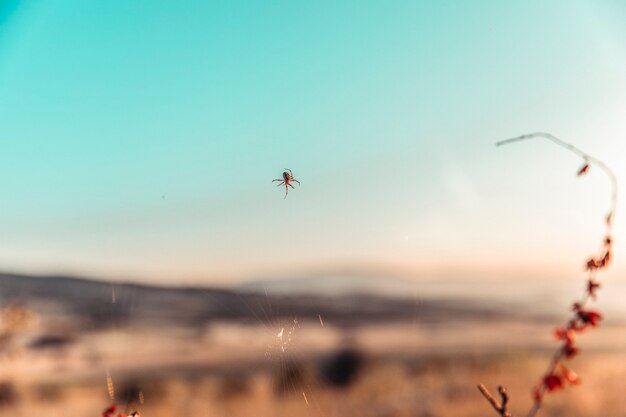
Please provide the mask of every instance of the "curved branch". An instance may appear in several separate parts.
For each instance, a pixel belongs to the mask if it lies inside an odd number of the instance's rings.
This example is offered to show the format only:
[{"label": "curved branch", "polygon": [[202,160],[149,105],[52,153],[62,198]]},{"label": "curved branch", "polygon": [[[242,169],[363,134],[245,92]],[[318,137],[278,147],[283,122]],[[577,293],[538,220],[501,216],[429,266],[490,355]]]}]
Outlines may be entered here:
[{"label": "curved branch", "polygon": [[590,155],[576,147],[568,143],[549,133],[543,132],[534,132],[536,133],[527,134],[517,137],[503,140],[496,143],[496,146],[500,146],[524,140],[536,138],[544,138],[551,141],[556,144],[569,150],[582,158],[587,163],[595,165],[603,171],[609,178],[611,182],[611,200],[610,209],[607,215],[607,223],[612,223],[612,222],[617,204],[617,178],[613,171],[602,161]]}]

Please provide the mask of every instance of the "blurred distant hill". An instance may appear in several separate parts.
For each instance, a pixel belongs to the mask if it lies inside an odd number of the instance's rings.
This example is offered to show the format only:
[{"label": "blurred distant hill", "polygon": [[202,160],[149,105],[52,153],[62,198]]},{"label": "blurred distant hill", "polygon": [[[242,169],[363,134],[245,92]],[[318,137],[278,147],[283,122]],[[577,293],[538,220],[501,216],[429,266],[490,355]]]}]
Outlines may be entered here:
[{"label": "blurred distant hill", "polygon": [[411,321],[425,323],[436,323],[453,321],[510,319],[513,310],[519,315],[519,310],[484,300],[475,299],[469,300],[438,296],[419,297],[409,292],[404,296],[381,291],[379,296],[375,287],[361,293],[348,292],[346,287],[343,291],[309,292],[304,291],[299,295],[285,291],[276,291],[273,287],[262,284],[243,286],[235,289],[150,286],[130,283],[114,283],[87,279],[58,276],[45,276],[39,277],[0,273],[0,303],[4,305],[10,302],[22,304],[36,311],[44,318],[60,316],[75,319],[86,328],[98,328],[114,325],[200,326],[208,322],[229,320],[253,324],[284,317],[296,318],[301,321],[317,321],[320,315],[338,325],[352,326],[364,323],[395,321]]}]

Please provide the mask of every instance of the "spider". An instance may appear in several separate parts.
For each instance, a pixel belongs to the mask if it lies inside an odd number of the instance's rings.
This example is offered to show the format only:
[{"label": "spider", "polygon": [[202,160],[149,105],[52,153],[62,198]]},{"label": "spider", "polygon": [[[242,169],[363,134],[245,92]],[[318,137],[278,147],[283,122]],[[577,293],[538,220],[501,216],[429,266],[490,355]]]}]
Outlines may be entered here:
[{"label": "spider", "polygon": [[285,172],[282,173],[282,179],[275,179],[271,182],[275,182],[277,181],[280,183],[276,185],[280,186],[284,185],[286,190],[284,199],[285,198],[286,198],[288,194],[288,187],[295,189],[291,183],[294,182],[298,183],[300,186],[300,182],[298,180],[294,179],[292,171],[289,169],[285,168]]}]

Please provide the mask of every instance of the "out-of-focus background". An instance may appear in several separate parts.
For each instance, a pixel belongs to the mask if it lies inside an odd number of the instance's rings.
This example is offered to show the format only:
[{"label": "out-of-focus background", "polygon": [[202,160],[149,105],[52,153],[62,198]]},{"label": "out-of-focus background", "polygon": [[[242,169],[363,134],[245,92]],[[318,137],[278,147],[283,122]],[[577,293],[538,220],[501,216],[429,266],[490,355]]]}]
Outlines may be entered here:
[{"label": "out-of-focus background", "polygon": [[[111,401],[147,416],[482,416],[492,411],[474,387],[477,382],[508,385],[516,415],[531,403],[530,394],[554,350],[553,327],[567,320],[572,301],[585,290],[584,262],[602,242],[610,189],[605,175],[593,167],[582,179],[575,176],[583,161],[541,138],[496,149],[495,141],[535,131],[548,131],[591,153],[613,168],[620,182],[625,178],[626,46],[626,6],[618,1],[492,2],[451,3],[431,2],[211,2],[35,0],[0,0],[0,279],[0,412],[18,416],[97,416]],[[542,413],[547,416],[620,415],[626,407],[623,399],[626,351],[626,270],[621,243],[626,234],[621,207],[615,215],[614,261],[603,276],[596,308],[606,316],[601,327],[581,337],[581,355],[571,363],[584,384],[550,396]],[[288,194],[273,182],[289,167],[300,184]]]},{"label": "out-of-focus background", "polygon": [[[3,361],[0,406],[20,415],[97,415],[112,395],[115,401],[150,416],[186,415],[279,416],[301,415],[322,416],[421,416],[486,415],[487,405],[474,386],[479,382],[508,385],[516,409],[530,404],[530,388],[536,383],[556,346],[552,334],[557,322],[565,322],[574,280],[560,287],[532,280],[518,284],[473,282],[474,297],[465,282],[414,282],[406,280],[369,277],[357,293],[340,289],[343,280],[336,278],[317,288],[308,281],[291,282],[289,293],[274,283],[257,283],[231,289],[171,288],[54,277],[2,275],[0,296],[3,303]],[[622,393],[626,354],[626,328],[624,304],[603,302],[601,306],[609,320],[581,338],[582,355],[572,363],[584,384],[550,396],[545,414],[585,416],[625,409]],[[624,294],[624,286],[609,282],[607,292]]]}]

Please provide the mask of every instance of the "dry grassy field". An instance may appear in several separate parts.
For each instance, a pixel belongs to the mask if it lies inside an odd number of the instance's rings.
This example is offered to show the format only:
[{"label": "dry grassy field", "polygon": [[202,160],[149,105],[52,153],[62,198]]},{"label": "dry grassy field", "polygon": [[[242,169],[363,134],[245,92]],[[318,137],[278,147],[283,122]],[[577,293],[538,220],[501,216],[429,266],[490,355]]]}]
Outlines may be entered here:
[{"label": "dry grassy field", "polygon": [[[475,386],[479,381],[491,386],[504,383],[512,394],[511,411],[524,411],[531,403],[530,390],[547,364],[554,341],[550,339],[550,325],[525,324],[514,321],[483,323],[452,322],[445,325],[425,325],[417,323],[365,325],[348,329],[336,327],[329,323],[285,321],[251,326],[233,323],[215,323],[201,330],[173,328],[155,329],[126,328],[88,333],[71,342],[21,350],[3,359],[0,405],[3,415],[22,416],[72,417],[99,416],[109,401],[105,375],[110,372],[117,403],[129,403],[129,410],[139,408],[145,417],[186,416],[260,417],[305,416],[413,417],[484,416],[491,412]],[[544,416],[625,416],[626,334],[625,327],[614,325],[597,329],[593,338],[581,338],[585,355],[571,362],[584,384],[548,396]]]}]

